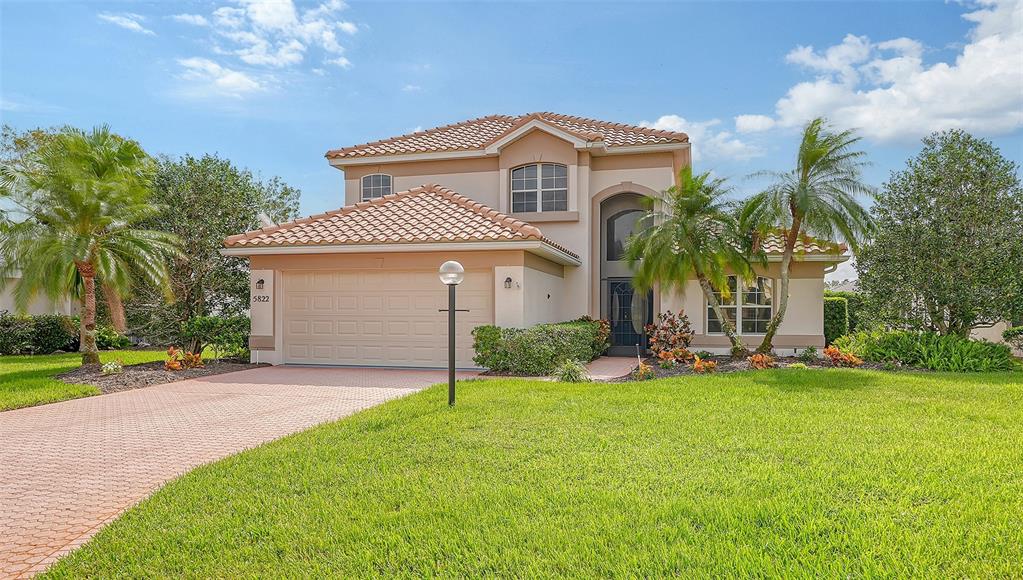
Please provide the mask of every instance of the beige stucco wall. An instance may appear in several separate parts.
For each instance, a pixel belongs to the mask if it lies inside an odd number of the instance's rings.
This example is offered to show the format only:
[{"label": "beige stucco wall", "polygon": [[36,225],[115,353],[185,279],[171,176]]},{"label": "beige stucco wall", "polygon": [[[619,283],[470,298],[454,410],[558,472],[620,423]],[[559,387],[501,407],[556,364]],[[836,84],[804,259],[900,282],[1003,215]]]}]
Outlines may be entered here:
[{"label": "beige stucco wall", "polygon": [[[990,327],[974,329],[971,333],[971,338],[982,340],[986,340],[997,343],[1006,343],[1002,337],[1003,332],[1009,328],[1008,322],[1000,322]],[[1014,349],[1014,355],[1023,357],[1023,350],[1018,349]]]},{"label": "beige stucco wall", "polygon": [[[30,303],[28,309],[24,314],[36,315],[41,314],[62,314],[69,315],[73,313],[74,309],[70,300],[63,300],[55,302],[48,301],[45,297],[39,296]],[[4,290],[0,290],[0,311],[8,311],[14,313],[19,313],[15,306],[13,295],[13,286],[15,279],[7,279]]]}]

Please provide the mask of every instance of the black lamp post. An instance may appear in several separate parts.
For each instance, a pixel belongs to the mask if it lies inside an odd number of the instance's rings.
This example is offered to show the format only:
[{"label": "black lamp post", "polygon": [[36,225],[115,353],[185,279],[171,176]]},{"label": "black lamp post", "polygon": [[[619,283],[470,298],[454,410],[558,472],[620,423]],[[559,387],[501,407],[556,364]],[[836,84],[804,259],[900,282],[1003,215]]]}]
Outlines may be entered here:
[{"label": "black lamp post", "polygon": [[439,273],[440,280],[448,287],[448,337],[449,362],[448,399],[449,406],[453,406],[455,402],[455,324],[456,302],[456,288],[464,279],[464,269],[461,264],[455,261],[447,261],[440,266]]}]

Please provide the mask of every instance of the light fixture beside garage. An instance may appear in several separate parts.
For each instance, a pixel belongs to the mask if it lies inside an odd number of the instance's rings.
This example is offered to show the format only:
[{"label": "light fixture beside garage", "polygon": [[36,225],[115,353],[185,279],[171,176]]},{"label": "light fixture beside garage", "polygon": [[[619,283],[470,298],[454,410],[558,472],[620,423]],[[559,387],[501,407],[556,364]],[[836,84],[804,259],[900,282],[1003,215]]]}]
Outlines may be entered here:
[{"label": "light fixture beside garage", "polygon": [[510,289],[512,284],[512,279],[509,275],[504,281],[504,286],[506,289]]},{"label": "light fixture beside garage", "polygon": [[[439,277],[443,284],[447,285],[449,290],[448,303],[448,341],[449,363],[448,367],[449,373],[449,395],[448,400],[449,406],[453,406],[455,402],[455,335],[456,331],[455,318],[456,311],[467,312],[469,310],[456,310],[456,286],[463,281],[465,276],[463,267],[458,261],[447,261],[439,267]],[[444,308],[438,311],[445,312]]]}]

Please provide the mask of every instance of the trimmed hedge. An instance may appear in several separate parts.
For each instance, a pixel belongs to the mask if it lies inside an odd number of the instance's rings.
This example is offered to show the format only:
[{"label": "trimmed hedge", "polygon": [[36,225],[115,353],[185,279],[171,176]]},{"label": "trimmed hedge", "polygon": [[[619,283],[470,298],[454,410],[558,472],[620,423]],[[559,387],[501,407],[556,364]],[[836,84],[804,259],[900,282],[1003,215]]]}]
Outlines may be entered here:
[{"label": "trimmed hedge", "polygon": [[967,372],[1001,371],[1013,369],[1013,359],[1010,348],[1006,345],[982,340],[973,340],[954,335],[941,335],[931,332],[920,332],[875,330],[857,332],[836,339],[834,345],[842,351],[853,354],[867,361],[921,367],[936,371]]},{"label": "trimmed hedge", "polygon": [[862,330],[866,330],[868,325],[863,319],[865,312],[865,295],[858,292],[825,290],[824,293],[825,298],[834,297],[846,298],[847,302],[848,320],[849,332],[856,332]]},{"label": "trimmed hedge", "polygon": [[826,345],[829,345],[838,338],[849,333],[850,327],[848,309],[848,300],[844,297],[824,297],[824,333]]},{"label": "trimmed hedge", "polygon": [[473,332],[475,356],[473,360],[479,365],[495,372],[512,373],[527,376],[542,376],[549,375],[566,360],[589,362],[604,352],[608,346],[609,327],[605,321],[584,319],[567,322],[537,325],[527,329],[503,328],[491,325],[476,327]]},{"label": "trimmed hedge", "polygon": [[190,352],[203,352],[204,348],[208,346],[213,348],[216,352],[217,357],[241,355],[247,348],[248,339],[250,334],[250,320],[248,316],[234,316],[230,317],[210,316],[203,316],[190,318],[182,327],[181,336],[190,343],[184,347]]},{"label": "trimmed hedge", "polygon": [[23,316],[4,311],[0,315],[0,355],[23,354],[47,354],[57,351],[74,351],[78,349],[79,334],[77,318],[61,315],[45,315]]}]

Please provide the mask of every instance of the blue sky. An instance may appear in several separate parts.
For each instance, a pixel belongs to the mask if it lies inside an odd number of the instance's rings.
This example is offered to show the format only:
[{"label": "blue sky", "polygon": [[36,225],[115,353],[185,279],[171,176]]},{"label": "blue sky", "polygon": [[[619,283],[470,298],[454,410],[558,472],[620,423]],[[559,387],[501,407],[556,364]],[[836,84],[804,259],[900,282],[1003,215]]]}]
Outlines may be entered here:
[{"label": "blue sky", "polygon": [[697,154],[696,168],[735,178],[741,192],[754,187],[741,177],[759,169],[786,169],[792,157],[799,125],[812,116],[826,114],[840,126],[860,127],[873,165],[866,176],[877,185],[916,151],[922,134],[956,125],[993,140],[1009,158],[1023,162],[1023,9],[1018,2],[643,2],[487,3],[314,1],[66,2],[0,1],[0,113],[4,122],[19,128],[107,123],[155,154],[218,153],[265,176],[278,175],[302,190],[302,211],[312,213],[341,206],[342,176],[322,159],[326,150],[483,115],[547,110],[620,122],[642,123],[689,131]]}]

